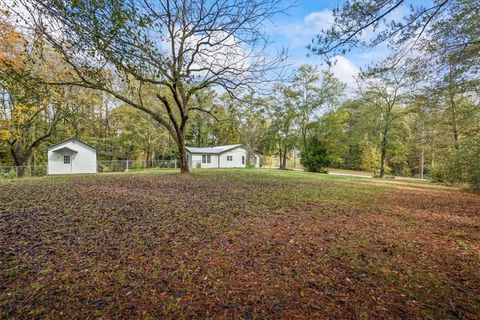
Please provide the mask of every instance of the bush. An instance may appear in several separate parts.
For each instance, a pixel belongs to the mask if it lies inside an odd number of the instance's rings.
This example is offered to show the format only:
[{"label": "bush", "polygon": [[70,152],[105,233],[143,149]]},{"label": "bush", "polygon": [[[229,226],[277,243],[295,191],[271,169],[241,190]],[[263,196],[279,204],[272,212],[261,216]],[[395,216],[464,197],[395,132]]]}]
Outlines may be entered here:
[{"label": "bush", "polygon": [[309,139],[305,148],[301,153],[301,158],[300,162],[305,169],[310,172],[322,172],[323,170],[329,163],[328,153],[324,142],[317,137],[313,137]]},{"label": "bush", "polygon": [[[360,169],[366,171],[373,172],[378,177],[380,170],[381,152],[379,148],[365,137],[360,143]],[[389,169],[385,162],[385,172],[388,173]]]},{"label": "bush", "polygon": [[459,150],[452,149],[445,155],[437,161],[437,165],[432,170],[432,178],[434,181],[445,182],[453,184],[460,183],[468,183],[471,190],[480,194],[480,139],[472,139],[466,141],[460,146]]}]

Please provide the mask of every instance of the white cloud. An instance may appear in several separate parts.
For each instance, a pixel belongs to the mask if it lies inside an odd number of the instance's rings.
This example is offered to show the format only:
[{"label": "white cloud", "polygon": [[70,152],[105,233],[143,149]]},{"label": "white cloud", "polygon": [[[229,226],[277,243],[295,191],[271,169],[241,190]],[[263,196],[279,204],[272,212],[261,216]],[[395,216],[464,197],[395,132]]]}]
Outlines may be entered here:
[{"label": "white cloud", "polygon": [[343,56],[335,56],[330,59],[331,64],[330,71],[335,75],[337,79],[346,84],[348,89],[352,90],[356,88],[356,83],[355,79],[359,74],[360,70],[352,61],[347,58]]},{"label": "white cloud", "polygon": [[330,10],[325,10],[317,12],[313,12],[304,17],[304,24],[308,26],[314,26],[315,32],[319,32],[330,27],[334,24],[334,19],[333,12]]},{"label": "white cloud", "polygon": [[328,70],[333,73],[336,78],[343,83],[346,84],[346,93],[349,95],[354,93],[358,88],[357,83],[355,78],[359,75],[361,71],[359,67],[351,60],[343,56],[336,56],[329,59],[332,65],[328,66],[321,57],[314,56],[309,58],[305,57],[304,59],[296,58],[290,59],[292,66],[292,71],[297,68],[304,64],[314,65],[318,66],[319,70]]},{"label": "white cloud", "polygon": [[312,12],[304,17],[303,21],[298,23],[289,23],[279,27],[279,31],[288,39],[290,47],[294,48],[303,47],[310,43],[313,38],[323,30],[328,28],[332,25],[334,21],[333,12],[330,10],[321,10],[323,11]]}]

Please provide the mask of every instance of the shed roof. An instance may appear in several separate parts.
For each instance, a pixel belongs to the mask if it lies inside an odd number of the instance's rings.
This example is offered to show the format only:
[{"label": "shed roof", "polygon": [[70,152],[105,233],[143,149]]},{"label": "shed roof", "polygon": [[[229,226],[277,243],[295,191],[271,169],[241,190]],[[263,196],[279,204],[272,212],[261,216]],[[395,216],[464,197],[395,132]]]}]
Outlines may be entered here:
[{"label": "shed roof", "polygon": [[244,147],[240,144],[234,144],[230,145],[226,145],[211,147],[186,147],[187,151],[191,153],[213,154],[220,154],[227,151],[240,147]]},{"label": "shed roof", "polygon": [[48,150],[52,148],[56,147],[64,143],[71,141],[75,141],[80,143],[86,146],[95,150],[97,150],[96,148],[86,143],[81,141],[74,137],[72,137],[61,141],[57,143],[47,147],[46,150]]},{"label": "shed roof", "polygon": [[79,152],[75,150],[67,147],[65,147],[51,151],[54,152],[62,152],[66,151],[74,153],[78,153]]}]

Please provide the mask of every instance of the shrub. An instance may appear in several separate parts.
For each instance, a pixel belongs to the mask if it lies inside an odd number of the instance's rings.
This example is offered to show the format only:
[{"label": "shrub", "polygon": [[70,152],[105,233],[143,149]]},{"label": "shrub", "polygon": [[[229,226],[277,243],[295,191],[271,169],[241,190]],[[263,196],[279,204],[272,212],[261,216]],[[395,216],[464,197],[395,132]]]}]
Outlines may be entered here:
[{"label": "shrub", "polygon": [[451,183],[468,183],[470,189],[477,193],[480,193],[480,143],[479,139],[473,139],[465,141],[460,147],[459,150],[453,149],[437,161],[437,165],[432,170],[432,179],[435,181]]},{"label": "shrub", "polygon": [[305,148],[301,153],[301,158],[300,162],[305,169],[310,172],[321,172],[323,168],[327,166],[329,162],[328,153],[324,142],[317,137],[313,137],[309,139]]},{"label": "shrub", "polygon": [[[365,137],[360,143],[360,169],[371,172],[374,172],[377,176],[380,171],[380,165],[381,153],[379,148]],[[388,173],[389,169],[385,162],[385,172]]]}]

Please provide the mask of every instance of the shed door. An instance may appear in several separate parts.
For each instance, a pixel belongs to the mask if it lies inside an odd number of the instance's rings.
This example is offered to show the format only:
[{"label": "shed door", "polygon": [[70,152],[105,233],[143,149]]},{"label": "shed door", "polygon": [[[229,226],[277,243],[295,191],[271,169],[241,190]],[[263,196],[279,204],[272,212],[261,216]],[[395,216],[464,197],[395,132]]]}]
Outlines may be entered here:
[{"label": "shed door", "polygon": [[73,159],[72,154],[63,154],[63,160],[62,158],[63,164],[63,170],[61,170],[65,173],[72,173],[72,161]]}]

